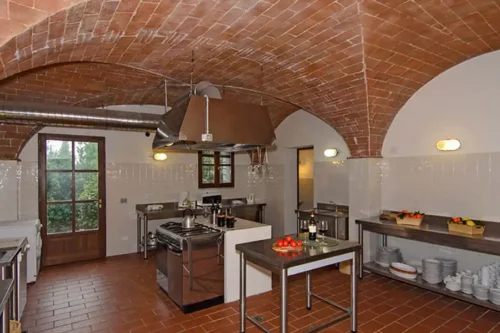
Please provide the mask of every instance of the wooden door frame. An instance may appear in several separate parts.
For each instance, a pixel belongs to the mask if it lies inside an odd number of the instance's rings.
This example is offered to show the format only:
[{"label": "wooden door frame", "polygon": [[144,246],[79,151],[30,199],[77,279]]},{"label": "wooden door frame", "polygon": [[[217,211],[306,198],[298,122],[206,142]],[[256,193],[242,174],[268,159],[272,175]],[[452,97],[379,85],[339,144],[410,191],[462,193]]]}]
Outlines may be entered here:
[{"label": "wooden door frame", "polygon": [[[299,183],[300,179],[299,174],[299,155],[301,150],[306,150],[313,149],[314,151],[314,146],[307,146],[305,147],[297,148],[296,157],[296,198],[296,203],[297,211],[299,208],[299,201],[300,197],[299,196],[300,192],[299,187]],[[314,157],[313,160],[314,162]],[[314,204],[314,199],[313,202]]]},{"label": "wooden door frame", "polygon": [[[103,208],[99,210],[99,258],[105,258],[106,256],[106,188],[106,160],[105,137],[89,136],[62,134],[38,133],[38,199],[39,207],[38,211],[40,220],[43,226],[41,230],[42,244],[47,244],[47,231],[46,210],[47,206],[46,197],[46,178],[45,174],[46,168],[46,140],[53,140],[87,142],[98,142],[98,148],[99,192],[102,202]],[[41,267],[44,267],[44,262],[46,258],[46,247],[42,245]],[[72,150],[72,156],[75,154]],[[74,164],[72,168],[74,171]],[[86,232],[84,230],[82,234]]]}]

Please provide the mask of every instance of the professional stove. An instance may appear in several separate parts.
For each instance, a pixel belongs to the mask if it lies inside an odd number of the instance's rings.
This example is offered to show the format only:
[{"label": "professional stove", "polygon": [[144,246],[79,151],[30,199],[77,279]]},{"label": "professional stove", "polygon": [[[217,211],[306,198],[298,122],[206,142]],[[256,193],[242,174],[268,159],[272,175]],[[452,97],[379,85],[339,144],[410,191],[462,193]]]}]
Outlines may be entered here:
[{"label": "professional stove", "polygon": [[157,266],[157,282],[160,287],[180,308],[183,312],[188,313],[219,304],[224,303],[224,255],[223,232],[198,223],[192,228],[183,228],[181,223],[172,221],[159,226],[156,231],[157,241],[157,252],[156,256]]},{"label": "professional stove", "polygon": [[[182,223],[176,222],[168,222],[157,228],[157,238],[174,246],[181,250],[185,247],[183,245],[189,241],[193,242],[193,238],[196,238],[201,240],[200,236],[203,238],[213,238],[213,236],[221,236],[221,231],[211,228],[201,224],[195,223],[195,228],[183,228]],[[196,243],[196,239],[194,241]]]}]

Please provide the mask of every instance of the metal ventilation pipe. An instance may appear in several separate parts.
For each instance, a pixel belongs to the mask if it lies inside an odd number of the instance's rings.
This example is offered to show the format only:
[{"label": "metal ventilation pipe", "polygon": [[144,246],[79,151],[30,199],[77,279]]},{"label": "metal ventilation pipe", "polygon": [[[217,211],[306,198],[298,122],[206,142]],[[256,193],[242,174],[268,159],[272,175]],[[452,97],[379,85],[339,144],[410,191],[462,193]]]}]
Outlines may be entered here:
[{"label": "metal ventilation pipe", "polygon": [[47,126],[70,126],[135,131],[156,131],[161,115],[123,111],[102,109],[96,109],[79,107],[55,105],[50,105],[39,103],[18,102],[10,101],[0,101],[0,121],[12,123],[40,125]]}]

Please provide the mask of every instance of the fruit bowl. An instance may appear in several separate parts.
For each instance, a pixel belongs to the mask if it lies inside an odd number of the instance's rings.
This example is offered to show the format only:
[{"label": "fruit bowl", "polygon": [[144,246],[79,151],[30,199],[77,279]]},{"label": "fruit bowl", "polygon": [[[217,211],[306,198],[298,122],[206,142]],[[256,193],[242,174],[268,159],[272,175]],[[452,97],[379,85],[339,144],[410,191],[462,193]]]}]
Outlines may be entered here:
[{"label": "fruit bowl", "polygon": [[294,240],[291,236],[287,236],[283,239],[279,239],[272,245],[272,249],[277,252],[283,253],[292,252],[299,252],[303,250],[303,245],[302,241],[298,239]]}]

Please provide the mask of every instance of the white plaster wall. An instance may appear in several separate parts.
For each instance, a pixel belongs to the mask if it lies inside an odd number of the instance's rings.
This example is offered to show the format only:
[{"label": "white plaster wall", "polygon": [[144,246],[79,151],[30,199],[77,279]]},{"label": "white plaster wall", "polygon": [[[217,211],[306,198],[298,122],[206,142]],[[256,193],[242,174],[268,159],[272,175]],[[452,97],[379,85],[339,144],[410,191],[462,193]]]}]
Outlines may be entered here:
[{"label": "white plaster wall", "polygon": [[[42,133],[52,133],[76,135],[101,136],[106,139],[106,202],[107,224],[107,256],[136,252],[136,224],[135,205],[141,203],[177,201],[179,191],[189,191],[191,200],[201,199],[202,193],[207,191],[198,189],[197,172],[197,153],[169,152],[167,161],[156,161],[152,159],[152,142],[154,134],[147,138],[143,133],[63,128],[43,128]],[[4,204],[14,208],[15,217],[0,211],[0,219],[26,219],[38,217],[38,138],[36,134],[26,145],[20,155],[19,170],[19,181],[16,181],[16,168],[3,168],[4,164],[0,164],[0,181],[4,173],[8,171],[7,184],[9,189],[8,193],[14,192],[14,198],[20,197],[12,202],[6,200]],[[209,189],[208,191],[221,194],[226,198],[245,197],[251,192],[255,193],[256,201],[266,201],[265,191],[266,183],[248,179],[248,165],[250,161],[248,154],[242,153],[235,156],[235,189]],[[116,106],[112,108],[139,112],[164,113],[163,107],[155,106]],[[163,221],[152,221],[149,225],[151,231]],[[5,198],[7,191],[3,191],[0,182],[0,199]],[[120,204],[120,198],[126,198],[128,203]]]},{"label": "white plaster wall", "polygon": [[[297,207],[297,157],[296,148],[314,146],[314,203],[333,201],[340,204],[349,204],[349,187],[347,166],[344,162],[350,155],[347,145],[341,136],[328,124],[306,111],[298,110],[283,121],[276,129],[276,142],[277,149],[269,153],[269,162],[274,165],[282,166],[283,172],[283,194],[275,201],[281,201],[275,205],[282,207],[281,211],[276,211],[272,218],[283,222],[282,234],[296,232],[296,216],[294,212]],[[334,158],[326,158],[323,151],[329,148],[337,148],[340,154]],[[271,200],[269,194],[267,200]],[[277,227],[272,229],[281,230]]]},{"label": "white plaster wall", "polygon": [[[454,215],[500,222],[500,213],[497,208],[500,201],[500,132],[497,127],[500,122],[500,66],[500,50],[477,57],[458,65],[443,73],[423,87],[407,102],[397,115],[387,134],[382,151],[384,158],[381,166],[382,182],[382,204],[384,208],[398,210],[402,209],[419,210],[432,214],[454,216]],[[436,256],[448,256],[458,258],[460,268],[477,269],[482,265],[494,261],[500,261],[500,257],[493,256],[393,238],[389,240],[389,244],[401,247],[405,257],[411,259]],[[448,138],[458,138],[463,146],[456,152],[441,152],[435,148],[436,141]]]}]

